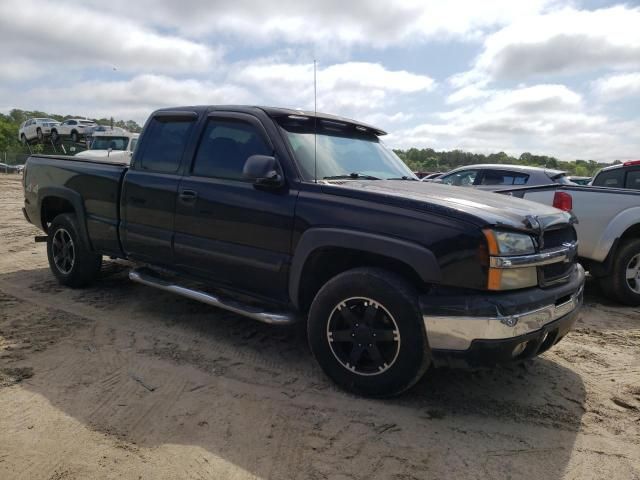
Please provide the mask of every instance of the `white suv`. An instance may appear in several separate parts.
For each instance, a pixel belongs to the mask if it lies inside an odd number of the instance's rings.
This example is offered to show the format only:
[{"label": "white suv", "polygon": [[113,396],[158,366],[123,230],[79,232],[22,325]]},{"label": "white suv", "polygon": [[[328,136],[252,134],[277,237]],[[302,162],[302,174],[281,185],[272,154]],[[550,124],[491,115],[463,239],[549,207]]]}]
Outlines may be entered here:
[{"label": "white suv", "polygon": [[97,125],[96,121],[78,118],[74,119],[69,119],[65,120],[55,128],[52,129],[51,134],[54,141],[55,141],[60,137],[70,137],[72,141],[76,143],[80,141],[80,139],[85,137],[88,132]]},{"label": "white suv", "polygon": [[51,135],[52,130],[58,127],[59,123],[58,121],[48,118],[33,118],[27,120],[20,125],[18,135],[21,142],[25,144],[37,138],[39,141],[43,141],[45,137]]}]

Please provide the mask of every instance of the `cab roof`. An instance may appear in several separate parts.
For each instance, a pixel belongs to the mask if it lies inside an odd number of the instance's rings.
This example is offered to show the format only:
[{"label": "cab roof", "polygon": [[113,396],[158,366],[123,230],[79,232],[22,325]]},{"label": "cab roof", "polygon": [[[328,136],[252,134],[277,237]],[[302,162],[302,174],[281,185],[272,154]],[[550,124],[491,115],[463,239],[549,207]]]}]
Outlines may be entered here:
[{"label": "cab roof", "polygon": [[191,110],[200,113],[207,111],[221,110],[234,112],[255,114],[258,110],[265,113],[270,117],[274,119],[289,117],[300,117],[313,118],[352,125],[371,132],[378,136],[387,135],[386,131],[368,124],[344,117],[329,114],[298,109],[265,106],[235,105],[202,105],[198,106],[185,106],[166,108],[156,110],[156,112],[163,112]]}]

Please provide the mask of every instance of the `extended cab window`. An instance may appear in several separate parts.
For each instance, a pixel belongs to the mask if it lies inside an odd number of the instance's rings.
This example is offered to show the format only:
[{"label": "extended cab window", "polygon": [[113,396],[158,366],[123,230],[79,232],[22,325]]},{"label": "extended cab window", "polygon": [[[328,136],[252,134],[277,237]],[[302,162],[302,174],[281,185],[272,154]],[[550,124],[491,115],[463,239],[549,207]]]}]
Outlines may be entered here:
[{"label": "extended cab window", "polygon": [[601,172],[596,178],[594,182],[594,186],[600,186],[616,188],[622,188],[624,183],[624,170],[621,168]]},{"label": "extended cab window", "polygon": [[173,173],[177,171],[184,151],[188,141],[194,122],[192,118],[154,118],[149,126],[149,130],[145,143],[144,150],[141,155],[140,162],[142,169],[155,172],[166,173]]},{"label": "extended cab window", "polygon": [[529,177],[529,175],[517,172],[490,170],[484,172],[480,185],[525,185]]},{"label": "extended cab window", "polygon": [[271,155],[272,151],[256,128],[251,124],[240,120],[218,119],[210,119],[201,140],[192,170],[192,175],[239,180],[248,180],[243,177],[243,169],[247,159],[253,155]]},{"label": "extended cab window", "polygon": [[636,170],[632,171],[628,171],[625,186],[626,188],[640,190],[640,170]]}]

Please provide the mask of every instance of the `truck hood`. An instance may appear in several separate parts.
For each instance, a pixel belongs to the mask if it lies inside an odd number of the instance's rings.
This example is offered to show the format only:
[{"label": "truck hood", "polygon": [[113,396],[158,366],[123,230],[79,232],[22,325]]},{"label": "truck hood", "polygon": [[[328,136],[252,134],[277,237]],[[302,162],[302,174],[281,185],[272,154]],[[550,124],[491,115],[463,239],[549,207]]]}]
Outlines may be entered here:
[{"label": "truck hood", "polygon": [[538,232],[539,228],[530,218],[536,219],[543,229],[554,225],[571,223],[573,218],[570,214],[549,206],[505,195],[483,191],[468,187],[451,186],[428,182],[393,180],[385,180],[363,181],[344,181],[339,185],[327,185],[322,189],[328,193],[372,200],[375,195],[377,201],[459,218],[483,226],[502,226],[514,229]]}]

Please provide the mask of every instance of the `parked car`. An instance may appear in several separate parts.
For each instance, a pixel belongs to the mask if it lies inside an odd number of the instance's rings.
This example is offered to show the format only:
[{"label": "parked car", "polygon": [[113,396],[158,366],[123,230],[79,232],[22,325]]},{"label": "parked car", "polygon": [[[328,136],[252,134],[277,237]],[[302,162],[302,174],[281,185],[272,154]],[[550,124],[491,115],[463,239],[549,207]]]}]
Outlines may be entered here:
[{"label": "parked car", "polygon": [[471,186],[485,190],[493,190],[519,185],[523,186],[546,185],[554,183],[570,184],[565,171],[537,167],[500,164],[480,164],[460,167],[449,172],[434,180],[435,182],[458,186]]},{"label": "parked car", "polygon": [[139,135],[121,129],[115,132],[110,130],[96,131],[92,133],[89,149],[74,155],[80,157],[94,159],[102,159],[106,161],[123,162],[129,163],[137,144]]},{"label": "parked car", "polygon": [[[553,186],[511,189],[499,192],[549,205],[571,212],[576,216],[578,222],[575,226],[579,243],[578,252],[579,260],[599,283],[603,292],[611,299],[629,305],[640,306],[640,191],[590,186],[557,185]],[[622,166],[617,172],[625,171]]]},{"label": "parked car", "polygon": [[54,141],[56,141],[62,137],[69,137],[73,143],[77,143],[86,136],[87,132],[93,127],[97,126],[97,122],[90,120],[78,118],[74,119],[67,119],[51,130],[51,134]]},{"label": "parked car", "polygon": [[20,125],[19,129],[18,136],[23,145],[25,145],[35,139],[41,142],[46,138],[50,136],[52,131],[56,129],[59,124],[59,122],[53,119],[47,118],[33,118],[27,120]]},{"label": "parked car", "polygon": [[127,259],[138,265],[129,272],[132,281],[213,305],[270,324],[286,324],[305,319],[310,350],[327,375],[344,388],[363,395],[388,396],[404,391],[418,380],[429,366],[470,367],[517,361],[537,355],[559,342],[575,323],[583,293],[584,271],[576,262],[576,234],[569,214],[551,207],[481,191],[419,182],[405,164],[379,140],[384,131],[360,122],[324,114],[276,108],[238,107],[182,107],[155,111],[147,121],[130,165],[99,162],[79,157],[31,156],[27,162],[24,185],[26,219],[47,233],[47,253],[51,271],[61,284],[79,288],[97,278],[103,255]]},{"label": "parked car", "polygon": [[0,163],[0,173],[6,173],[4,174],[13,173],[22,173],[24,168],[24,165],[11,165],[4,163]]},{"label": "parked car", "polygon": [[593,177],[581,176],[567,176],[568,180],[573,183],[579,185],[587,185],[591,182],[592,178]]},{"label": "parked car", "polygon": [[591,185],[596,186],[629,189],[640,190],[640,160],[633,160],[601,169],[593,178]]}]

